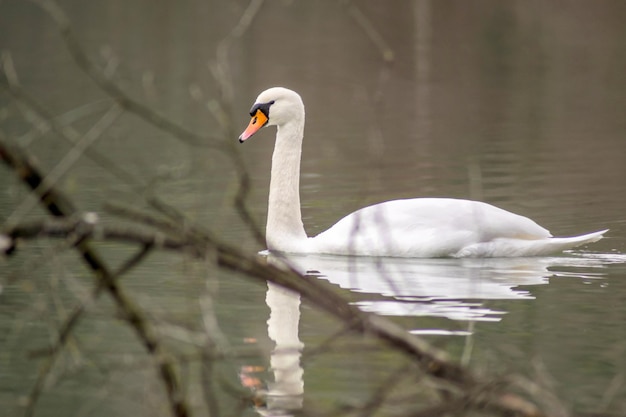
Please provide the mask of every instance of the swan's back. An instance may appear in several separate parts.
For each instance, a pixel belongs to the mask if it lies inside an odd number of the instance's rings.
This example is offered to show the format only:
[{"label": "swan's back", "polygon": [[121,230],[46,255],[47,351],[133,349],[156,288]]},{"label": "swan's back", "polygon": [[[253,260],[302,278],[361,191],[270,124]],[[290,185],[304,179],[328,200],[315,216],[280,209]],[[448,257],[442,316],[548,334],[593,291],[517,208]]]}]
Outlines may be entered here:
[{"label": "swan's back", "polygon": [[309,240],[310,251],[320,253],[355,254],[373,256],[432,257],[459,256],[460,251],[472,245],[506,239],[524,241],[541,240],[551,237],[550,232],[528,218],[514,214],[482,202],[444,198],[420,198],[416,199],[395,200],[366,207],[343,218],[328,230]]}]

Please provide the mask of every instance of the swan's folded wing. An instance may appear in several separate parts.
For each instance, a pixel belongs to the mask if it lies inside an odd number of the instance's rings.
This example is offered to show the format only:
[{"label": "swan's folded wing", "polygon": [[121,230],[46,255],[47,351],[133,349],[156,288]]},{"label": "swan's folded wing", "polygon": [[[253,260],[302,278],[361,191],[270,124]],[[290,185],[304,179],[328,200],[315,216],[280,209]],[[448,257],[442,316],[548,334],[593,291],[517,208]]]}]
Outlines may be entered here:
[{"label": "swan's folded wing", "polygon": [[418,199],[395,200],[366,207],[343,218],[328,230],[310,240],[312,251],[320,253],[358,254],[362,255],[381,256],[438,257],[455,255],[466,246],[503,238],[532,240],[550,238],[550,232],[529,219],[484,203],[465,200],[434,198],[420,198]]}]

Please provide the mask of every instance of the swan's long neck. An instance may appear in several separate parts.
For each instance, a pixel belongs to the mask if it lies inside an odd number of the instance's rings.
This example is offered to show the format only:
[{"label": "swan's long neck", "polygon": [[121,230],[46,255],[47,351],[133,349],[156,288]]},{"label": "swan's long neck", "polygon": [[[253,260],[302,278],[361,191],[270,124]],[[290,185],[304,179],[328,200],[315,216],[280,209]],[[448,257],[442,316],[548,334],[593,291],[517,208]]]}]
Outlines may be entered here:
[{"label": "swan's long neck", "polygon": [[275,147],[272,159],[272,163],[267,224],[266,229],[266,237],[268,249],[287,252],[300,252],[307,239],[302,221],[300,204],[299,187],[301,153],[304,127],[304,113],[302,115],[278,127]]}]

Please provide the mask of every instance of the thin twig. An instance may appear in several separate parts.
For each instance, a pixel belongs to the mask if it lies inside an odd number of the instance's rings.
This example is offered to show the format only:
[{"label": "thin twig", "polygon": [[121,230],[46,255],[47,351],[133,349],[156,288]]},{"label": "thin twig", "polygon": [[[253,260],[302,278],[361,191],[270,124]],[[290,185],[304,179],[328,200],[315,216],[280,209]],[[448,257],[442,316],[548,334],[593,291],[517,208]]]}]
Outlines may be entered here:
[{"label": "thin twig", "polygon": [[[49,111],[47,112],[50,116],[51,123],[40,123],[33,127],[31,130],[16,138],[16,142],[27,148],[33,141],[47,133],[52,131],[50,124],[54,123],[67,131],[73,131],[78,134],[70,125],[84,119],[101,113],[111,107],[112,101],[108,99],[103,99],[79,106],[57,116],[52,116]],[[85,152],[85,155],[104,168],[109,170],[121,180],[126,181],[129,174],[122,174],[118,176],[117,169],[123,169],[115,164],[115,168],[111,169],[113,162],[109,160],[101,154],[90,149]],[[22,112],[25,116],[31,111],[23,106],[21,106]],[[15,99],[19,101],[19,97],[10,92]],[[35,100],[29,96],[29,101],[34,102]],[[23,91],[21,92],[26,95]]]},{"label": "thin twig", "polygon": [[401,382],[410,375],[410,368],[405,364],[403,364],[387,376],[379,386],[369,397],[368,401],[361,407],[359,416],[364,417],[368,417],[376,413],[376,411],[382,407],[393,389]]},{"label": "thin twig", "polygon": [[[99,255],[91,246],[88,241],[88,235],[79,240],[76,246],[84,260],[118,306],[123,317],[134,330],[144,347],[154,360],[161,379],[165,387],[172,414],[177,417],[185,417],[189,415],[188,407],[185,401],[172,363],[145,318],[118,283],[115,276]],[[58,217],[71,217],[77,213],[73,203],[62,193],[52,186],[47,187],[45,192],[41,192],[40,185],[44,182],[44,177],[33,163],[32,159],[16,147],[0,136],[0,159],[14,171],[33,191],[52,215]],[[38,399],[43,389],[43,383],[34,385],[25,412],[26,417],[32,416]],[[51,369],[51,364],[46,373]]]},{"label": "thin twig", "polygon": [[350,0],[342,0],[342,4],[346,7],[349,14],[361,28],[366,35],[370,40],[374,44],[381,54],[382,59],[386,62],[392,62],[395,58],[394,52],[379,32],[374,26],[369,18]]},{"label": "thin twig", "polygon": [[[58,222],[35,225],[31,227],[22,226],[6,232],[12,236],[25,238],[39,236],[43,233],[47,236],[59,237],[66,233],[84,233],[85,237],[138,243],[159,242],[155,247],[171,250],[185,249],[199,257],[209,252],[216,252],[219,266],[229,269],[266,282],[269,281],[300,293],[303,298],[346,323],[351,331],[373,336],[414,360],[424,372],[443,383],[450,384],[462,392],[471,392],[481,385],[480,381],[469,372],[453,363],[441,352],[435,350],[420,339],[409,334],[402,328],[377,315],[363,312],[354,306],[348,304],[339,296],[332,292],[325,290],[316,280],[308,280],[286,265],[281,267],[264,262],[256,257],[252,257],[229,245],[207,239],[190,241],[178,240],[168,236],[151,234],[147,231],[131,230],[127,228],[123,230],[114,230],[108,226],[103,226],[97,230],[86,225],[80,227],[76,224]],[[504,412],[514,412],[524,416],[539,416],[543,415],[534,405],[515,395],[511,394],[481,391],[481,395],[468,395],[466,399],[468,405],[479,408],[487,407]]]},{"label": "thin twig", "polygon": [[[217,264],[222,267],[262,281],[272,282],[297,292],[307,301],[341,320],[349,330],[372,336],[405,354],[418,364],[424,372],[466,394],[459,396],[458,403],[476,408],[491,407],[502,413],[517,413],[528,416],[541,414],[534,405],[517,396],[487,387],[476,393],[471,390],[481,386],[485,387],[475,375],[450,361],[443,353],[433,349],[423,341],[407,333],[404,329],[381,317],[360,311],[357,307],[347,304],[341,296],[327,290],[316,281],[303,277],[287,265],[279,266],[267,263],[219,240],[215,237],[201,232],[185,222],[184,217],[168,216],[169,222],[181,222],[185,227],[177,233],[106,226],[78,217],[70,218],[76,211],[71,202],[51,185],[45,194],[39,188],[44,179],[28,160],[24,161],[18,150],[16,158],[13,147],[0,139],[0,158],[15,170],[17,175],[34,190],[40,200],[53,215],[65,219],[27,224],[10,225],[4,232],[10,239],[46,237],[66,238],[70,235],[79,236],[76,245],[85,260],[116,303],[156,363],[165,386],[174,415],[187,415],[187,409],[171,363],[145,319],[124,293],[116,280],[117,276],[109,270],[88,244],[92,239],[121,241],[150,247],[190,253],[199,258],[214,256]],[[213,146],[231,155],[240,176],[240,184],[235,203],[246,222],[255,223],[244,205],[249,188],[249,178],[241,173],[245,171],[242,160],[229,144],[190,132],[129,97],[90,61],[79,45],[65,14],[53,0],[33,0],[42,6],[57,24],[64,40],[77,65],[107,94],[121,107],[188,144]],[[237,34],[247,27],[255,12],[242,16]],[[350,13],[361,12],[349,4]],[[37,396],[31,396],[32,401],[31,412]]]},{"label": "thin twig", "polygon": [[[58,117],[54,117],[51,112],[24,91],[20,84],[12,64],[11,55],[6,52],[2,54],[2,66],[6,77],[0,77],[0,85],[21,105],[20,108],[26,119],[30,121],[42,135],[49,130],[51,131],[67,142],[74,145],[78,143],[82,136],[77,130],[66,124],[72,121],[67,115]],[[93,161],[126,183],[136,187],[141,184],[134,176],[106,157],[90,148],[85,149],[85,155]],[[21,139],[18,143],[25,145]],[[111,107],[110,100],[107,107]]]},{"label": "thin twig", "polygon": [[207,407],[209,417],[217,417],[221,415],[218,399],[215,393],[214,372],[215,374],[214,359],[208,355],[203,355],[203,359],[201,365],[201,380],[203,387],[203,394],[205,403]]},{"label": "thin twig", "polygon": [[[157,113],[152,109],[133,99],[114,83],[99,69],[90,60],[81,47],[71,27],[68,17],[54,0],[31,0],[39,5],[46,11],[56,24],[67,47],[77,66],[91,78],[101,90],[111,97],[120,107],[138,116],[147,122],[160,129],[171,134],[175,138],[187,144],[194,146],[205,146],[212,147],[230,156],[234,164],[239,177],[239,185],[235,198],[235,206],[241,218],[249,227],[257,241],[262,244],[265,240],[261,229],[247,207],[246,203],[250,188],[250,179],[241,156],[234,149],[234,141],[225,141],[213,136],[202,136],[188,130]],[[253,0],[245,11],[236,27],[229,35],[223,45],[222,50],[227,51],[231,40],[243,35],[262,6],[263,0]],[[226,56],[227,52],[221,52],[219,56]],[[228,97],[227,93],[224,97]]]},{"label": "thin twig", "polygon": [[[81,301],[79,305],[75,307],[71,314],[65,320],[61,326],[56,341],[51,346],[44,349],[37,349],[30,352],[28,356],[32,358],[44,355],[54,355],[58,354],[66,343],[72,331],[84,313],[94,302],[99,296],[104,288],[102,281],[99,281],[94,289],[87,299]],[[152,245],[143,245],[140,250],[128,259],[114,274],[117,280],[136,266],[148,256],[152,249]]]},{"label": "thin twig", "polygon": [[[117,118],[122,112],[121,108],[114,104],[105,114],[70,150],[63,158],[42,180],[35,191],[35,195],[43,195],[53,188],[61,178],[78,160],[88,147],[89,148]],[[18,222],[20,218],[28,214],[36,205],[37,201],[33,199],[25,198],[22,203],[17,205],[12,214],[8,216],[5,222],[8,225]]]},{"label": "thin twig", "polygon": [[122,108],[138,116],[145,121],[158,128],[171,134],[174,138],[192,146],[213,147],[219,149],[223,147],[223,142],[214,137],[200,135],[190,131],[166,118],[143,104],[127,95],[122,89],[105,76],[103,72],[94,65],[82,49],[77,38],[72,29],[68,17],[58,4],[51,0],[30,0],[42,7],[55,22],[68,49],[74,61],[81,70],[91,78],[98,87],[115,101]]},{"label": "thin twig", "polygon": [[264,0],[252,0],[242,14],[237,24],[217,45],[215,62],[209,65],[212,74],[220,89],[221,99],[217,105],[219,111],[213,112],[216,119],[220,121],[226,137],[233,139],[226,142],[225,150],[230,157],[238,177],[238,186],[234,201],[236,210],[240,217],[252,232],[256,241],[263,245],[265,239],[260,227],[247,206],[247,200],[250,190],[250,177],[244,161],[239,152],[235,149],[236,143],[235,138],[237,134],[232,124],[232,106],[234,98],[233,84],[229,60],[229,52],[234,41],[242,37],[249,29],[264,3]]}]

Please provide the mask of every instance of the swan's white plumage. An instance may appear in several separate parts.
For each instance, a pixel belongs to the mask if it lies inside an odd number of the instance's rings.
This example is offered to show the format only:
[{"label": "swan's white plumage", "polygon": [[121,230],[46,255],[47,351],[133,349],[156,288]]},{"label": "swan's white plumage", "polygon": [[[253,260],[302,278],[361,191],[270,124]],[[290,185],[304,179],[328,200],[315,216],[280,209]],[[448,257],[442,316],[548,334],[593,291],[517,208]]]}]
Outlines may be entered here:
[{"label": "swan's white plumage", "polygon": [[257,99],[251,113],[252,121],[240,138],[241,143],[263,127],[256,124],[255,112],[262,110],[268,118],[267,125],[277,125],[276,143],[273,156],[266,233],[268,250],[297,253],[319,253],[372,256],[425,257],[498,257],[546,255],[599,240],[606,230],[568,238],[553,238],[549,231],[527,218],[481,202],[447,198],[420,198],[390,201],[363,208],[343,218],[326,231],[314,237],[307,238],[301,219],[299,192],[300,161],[304,126],[304,106],[299,94],[281,87],[275,87],[262,92]]}]

